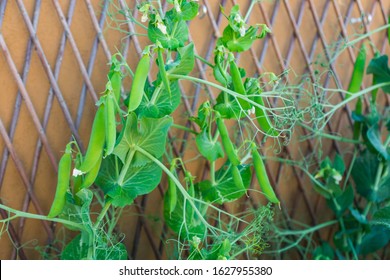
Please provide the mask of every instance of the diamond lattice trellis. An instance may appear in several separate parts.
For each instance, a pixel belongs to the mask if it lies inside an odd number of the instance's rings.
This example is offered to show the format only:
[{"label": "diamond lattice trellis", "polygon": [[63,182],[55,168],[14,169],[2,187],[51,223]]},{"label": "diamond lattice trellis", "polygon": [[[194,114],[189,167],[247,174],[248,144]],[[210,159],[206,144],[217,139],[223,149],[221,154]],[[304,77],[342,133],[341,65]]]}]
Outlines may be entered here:
[{"label": "diamond lattice trellis", "polygon": [[[94,103],[103,89],[111,55],[118,49],[128,58],[129,65],[134,68],[144,45],[148,42],[142,37],[130,36],[118,31],[117,27],[130,33],[143,31],[131,23],[118,24],[111,19],[116,16],[117,8],[134,7],[136,1],[115,0],[53,1],[13,1],[1,0],[0,5],[0,82],[2,86],[0,97],[0,152],[2,156],[0,166],[0,202],[21,210],[39,214],[47,213],[53,196],[58,159],[71,135],[81,144],[87,141],[94,113]],[[325,87],[347,86],[357,51],[357,46],[349,47],[335,61],[329,62],[340,47],[337,43],[356,34],[365,33],[386,23],[390,2],[385,0],[276,0],[257,3],[249,19],[250,23],[265,23],[272,28],[273,33],[260,42],[256,42],[248,52],[239,57],[239,63],[257,75],[267,72],[288,73],[289,80],[303,74],[314,80],[321,65],[330,69],[329,75],[324,75],[321,81]],[[167,229],[162,222],[157,222],[147,217],[160,215],[161,199],[165,186],[161,184],[156,191],[139,199],[128,211],[129,215],[121,221],[120,226],[126,236],[125,240],[131,259],[160,259],[166,257],[164,239]],[[314,193],[308,179],[301,170],[279,163],[269,162],[268,167],[272,182],[283,201],[283,216],[313,225],[325,220],[329,215],[323,200]],[[0,238],[1,258],[31,259],[40,257],[34,249],[35,245],[44,246],[54,240],[54,224],[33,220],[19,219],[11,222]],[[248,8],[251,1],[225,0],[219,1],[201,0],[201,14],[189,26],[197,53],[211,61],[213,47],[226,22],[219,9],[219,5],[225,6],[227,11],[235,4],[240,4],[243,12]],[[184,94],[178,115],[183,114],[192,115],[206,92],[216,96],[214,89],[181,83]],[[347,107],[337,113],[327,127],[328,132],[344,135],[351,124],[351,108]],[[286,158],[296,159],[301,153],[314,154],[318,143],[313,140],[308,140],[297,146],[283,146],[280,155]],[[171,144],[174,154],[189,158],[194,157],[189,134],[180,134],[186,141]],[[368,55],[373,56],[375,45],[383,53],[390,53],[385,31],[369,37],[372,44]],[[332,156],[335,152],[344,153],[350,148],[333,141],[322,143],[323,153]],[[211,79],[211,72],[204,63],[198,60],[194,74],[204,79]],[[191,167],[199,178],[205,174],[204,162],[196,161]],[[242,210],[249,204],[256,205],[263,202],[255,197],[242,203]],[[317,237],[328,239],[330,231],[321,231]],[[283,257],[302,257],[298,252]],[[341,94],[334,96],[334,102],[341,101]],[[7,218],[7,212],[0,211],[2,218]],[[169,137],[173,139],[177,136],[172,132]],[[388,104],[390,100],[384,99],[382,104]]]}]

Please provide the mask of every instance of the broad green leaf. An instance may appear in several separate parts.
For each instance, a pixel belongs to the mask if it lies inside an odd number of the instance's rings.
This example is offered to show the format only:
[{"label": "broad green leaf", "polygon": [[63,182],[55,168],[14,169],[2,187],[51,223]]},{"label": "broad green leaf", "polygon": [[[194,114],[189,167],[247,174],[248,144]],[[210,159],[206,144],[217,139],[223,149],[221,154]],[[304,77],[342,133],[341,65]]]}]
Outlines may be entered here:
[{"label": "broad green leaf", "polygon": [[386,160],[390,160],[390,156],[383,144],[381,140],[381,137],[379,128],[377,124],[375,125],[374,125],[368,129],[366,134],[367,136],[368,141],[369,140],[371,144],[380,155]]},{"label": "broad green leaf", "polygon": [[208,119],[211,113],[210,101],[206,101],[199,106],[198,112],[198,116],[196,117],[191,117],[190,119],[193,121],[203,130],[207,128],[209,126]]},{"label": "broad green leaf", "polygon": [[[377,58],[373,58],[370,62],[367,68],[367,74],[372,74],[374,75],[374,79],[377,84],[385,83],[389,83],[390,81],[390,69],[388,65],[388,57],[387,55],[383,55]],[[387,93],[390,93],[390,85],[388,85],[382,87],[383,91]]]},{"label": "broad green leaf", "polygon": [[132,204],[134,199],[138,196],[150,193],[157,186],[161,179],[162,171],[160,167],[155,162],[140,166],[130,166],[124,177],[123,183],[121,186],[117,183],[120,175],[119,172],[123,165],[119,159],[116,156],[112,155],[104,159],[98,176],[95,182],[97,186],[99,186],[107,196],[111,198],[113,206],[123,207]]},{"label": "broad green leaf", "polygon": [[329,243],[324,241],[325,242],[322,242],[321,246],[316,247],[316,248],[313,253],[313,259],[318,260],[331,260],[335,259],[335,256],[333,248],[331,247]]},{"label": "broad green leaf", "polygon": [[373,253],[380,249],[384,247],[389,243],[390,237],[390,232],[386,227],[378,226],[372,226],[370,232],[364,235],[362,242],[359,248],[358,249],[360,254],[365,256],[371,253]]},{"label": "broad green leaf", "polygon": [[230,242],[227,238],[220,242],[215,243],[209,251],[203,250],[202,251],[203,254],[207,260],[226,260],[230,258],[230,252],[232,247]]},{"label": "broad green leaf", "polygon": [[261,25],[257,25],[256,27],[250,26],[246,31],[245,35],[241,36],[239,32],[233,30],[233,28],[229,25],[223,30],[223,35],[220,39],[220,43],[221,43],[228,49],[233,52],[242,52],[248,50],[256,39],[260,39],[264,37],[269,31],[267,27],[262,24],[260,34],[257,33]]},{"label": "broad green leaf", "polygon": [[376,180],[377,172],[379,164],[379,160],[377,156],[372,154],[365,150],[362,155],[357,158],[352,169],[351,173],[356,186],[356,189],[358,193],[367,199],[374,202],[381,202],[389,198],[390,198],[390,171],[385,172],[386,176],[382,177],[379,181],[378,185],[376,185]]},{"label": "broad green leaf", "polygon": [[341,231],[339,231],[335,233],[333,237],[333,241],[337,249],[342,252],[350,252],[351,250],[350,246],[349,246],[347,241],[344,237],[344,233]]},{"label": "broad green leaf", "polygon": [[216,80],[226,87],[230,85],[232,81],[231,75],[227,72],[225,65],[226,61],[225,56],[225,51],[226,53],[225,47],[222,46],[218,46],[214,52],[214,62],[215,64],[213,68],[213,73]]},{"label": "broad green leaf", "polygon": [[[183,194],[179,191],[177,191],[177,200],[176,205],[173,211],[171,211],[170,206],[170,202],[168,196],[164,196],[164,218],[166,223],[174,232],[178,234],[180,239],[192,240],[193,236],[201,239],[202,241],[206,235],[206,229],[205,225],[201,222],[200,217],[196,214],[194,210],[188,201],[185,201]],[[203,203],[194,203],[200,212],[205,217],[207,206]]]},{"label": "broad green leaf", "polygon": [[[219,169],[215,174],[216,181],[214,185],[208,180],[203,181],[199,182],[196,186],[201,194],[203,200],[210,202],[221,204],[227,202],[233,201],[241,197],[245,194],[245,191],[241,189],[238,189],[233,180],[230,163],[227,163]],[[251,172],[250,165],[239,165],[238,167],[246,190],[249,187],[251,178]]]},{"label": "broad green leaf", "polygon": [[198,14],[199,4],[193,1],[188,2],[185,0],[183,1],[181,1],[180,8],[181,9],[176,10],[176,7],[171,10],[172,11],[175,18],[175,19],[188,21],[193,19]]},{"label": "broad green leaf", "polygon": [[176,50],[176,49],[184,46],[186,41],[188,41],[188,28],[186,22],[183,20],[176,20],[172,10],[166,13],[166,17],[163,20],[163,22],[166,27],[166,34],[163,33],[157,26],[153,17],[152,18],[149,23],[148,30],[148,36],[150,40],[154,43],[158,41],[161,43],[162,47],[171,50]]},{"label": "broad green leaf", "polygon": [[167,66],[169,70],[168,69],[168,74],[187,75],[193,70],[195,63],[194,49],[194,45],[191,41],[191,43],[182,48],[178,48],[178,54],[176,60],[172,63]]},{"label": "broad green leaf", "polygon": [[210,161],[214,161],[218,159],[219,158],[224,156],[224,153],[221,145],[219,141],[210,140],[208,136],[208,130],[204,130],[196,136],[196,144],[199,151],[206,159]]},{"label": "broad green leaf", "polygon": [[88,243],[83,242],[81,233],[79,234],[71,240],[64,248],[61,253],[61,260],[81,260],[86,258],[87,257],[88,249]]},{"label": "broad green leaf", "polygon": [[360,214],[359,210],[351,207],[350,210],[351,214],[356,220],[357,221],[360,223],[365,225],[368,224],[367,217],[361,213]]},{"label": "broad green leaf", "polygon": [[333,166],[341,175],[344,174],[345,170],[345,165],[342,157],[338,154],[336,154],[334,161]]},{"label": "broad green leaf", "polygon": [[[96,250],[95,252],[97,260],[127,260],[127,253],[126,248],[123,243],[118,243],[113,246],[108,246],[109,243],[107,242],[97,240],[99,246],[96,246]],[[61,260],[79,260],[86,259],[88,255],[88,244],[84,242],[82,238],[82,234],[79,234],[75,237],[66,245],[61,254]],[[100,236],[96,236],[98,240]]]},{"label": "broad green leaf", "polygon": [[242,113],[240,105],[234,97],[228,94],[224,95],[226,94],[222,91],[217,98],[216,101],[216,105],[215,103],[214,109],[219,112],[222,118],[227,119],[238,119],[241,117],[245,117],[245,114]]},{"label": "broad green leaf", "polygon": [[381,209],[375,212],[371,221],[371,224],[377,225],[381,225],[387,227],[389,230],[390,228],[390,206],[388,206],[386,207]]},{"label": "broad green leaf", "polygon": [[171,94],[164,88],[157,93],[159,95],[154,99],[153,103],[151,102],[152,98],[152,95],[148,96],[148,98],[144,97],[140,105],[136,111],[137,115],[141,118],[152,118],[156,119],[162,118],[169,115],[176,110],[180,103],[181,99],[181,93],[179,85],[177,81],[172,81],[170,84]]},{"label": "broad green leaf", "polygon": [[[165,150],[166,139],[168,130],[172,123],[172,119],[169,115],[159,119],[147,118],[142,118],[138,120],[136,114],[130,113],[127,118],[124,134],[120,142],[115,148],[113,153],[119,157],[124,164],[128,152],[137,147],[141,148],[157,158],[161,157]],[[144,165],[151,162],[151,160],[139,152],[135,152],[135,154],[131,164],[135,166]]]},{"label": "broad green leaf", "polygon": [[345,189],[343,193],[336,197],[332,199],[327,199],[327,202],[329,206],[333,211],[336,215],[336,217],[339,217],[352,205],[354,197],[354,193],[352,187],[350,186]]}]

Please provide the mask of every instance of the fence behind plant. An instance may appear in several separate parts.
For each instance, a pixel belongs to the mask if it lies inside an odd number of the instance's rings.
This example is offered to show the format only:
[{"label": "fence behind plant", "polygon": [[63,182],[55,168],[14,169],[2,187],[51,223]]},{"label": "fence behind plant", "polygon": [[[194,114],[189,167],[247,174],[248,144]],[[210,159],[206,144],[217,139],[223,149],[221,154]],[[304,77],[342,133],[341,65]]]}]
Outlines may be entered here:
[{"label": "fence behind plant", "polygon": [[[81,143],[87,143],[95,110],[94,102],[104,89],[111,55],[118,50],[123,53],[132,69],[136,66],[143,48],[147,43],[146,37],[131,36],[135,33],[146,33],[143,29],[124,19],[118,11],[129,7],[137,18],[137,11],[133,9],[136,1],[112,0],[25,1],[19,0],[13,1],[1,0],[0,5],[0,81],[2,87],[0,97],[0,202],[16,209],[44,215],[48,213],[55,190],[57,163],[67,143],[72,136]],[[266,23],[273,33],[257,43],[248,51],[239,57],[238,64],[246,66],[254,76],[270,72],[282,75],[281,81],[298,79],[304,75],[309,79],[318,80],[318,69],[326,70],[319,80],[324,87],[348,87],[359,44],[347,48],[334,60],[335,54],[342,50],[344,41],[377,28],[387,23],[390,2],[385,0],[274,0],[266,0],[256,4],[249,18],[250,23]],[[129,215],[121,222],[121,229],[126,235],[125,242],[132,259],[160,259],[166,257],[164,238],[167,230],[162,221],[162,197],[167,185],[162,184],[149,195],[139,198],[128,210]],[[269,160],[267,166],[271,181],[282,201],[281,215],[313,226],[325,220],[332,214],[326,210],[325,202],[313,190],[311,182],[300,169]],[[0,231],[0,259],[32,259],[40,257],[34,249],[37,245],[43,248],[54,236],[55,225],[35,220],[15,219]],[[240,4],[242,13],[248,9],[250,1],[236,0],[211,1],[201,0],[201,9],[198,17],[190,23],[191,40],[196,42],[196,53],[212,61],[214,45],[226,21],[221,12],[220,5],[229,10],[235,4]],[[309,154],[316,156],[320,144],[324,155],[332,157],[335,153],[348,154],[353,148],[331,140],[319,142],[312,138],[302,141],[295,135],[307,135],[308,131],[300,129],[294,132],[291,142],[300,144],[288,145],[266,141],[268,156],[277,151],[279,156],[288,159],[296,159]],[[175,118],[180,119],[180,114],[193,115],[205,93],[218,94],[209,88],[182,83],[183,94],[181,108]],[[347,107],[333,117],[326,128],[327,133],[349,137],[352,108]],[[173,153],[189,160],[193,159],[194,153],[191,136],[183,133],[184,142],[172,142]],[[385,30],[367,38],[371,43],[368,53],[371,58],[377,48],[383,53],[390,53]],[[212,75],[206,64],[198,60],[193,74],[203,79],[210,79]],[[190,164],[195,176],[201,177],[205,173],[203,160],[199,159]],[[255,197],[250,197],[237,208],[245,209],[266,202]],[[326,230],[319,232],[318,238],[327,240],[330,232]],[[343,99],[342,93],[333,96],[335,102]],[[0,210],[1,219],[7,219],[7,211]],[[286,258],[303,257],[289,253]],[[235,211],[231,205],[225,205],[226,210]],[[178,136],[171,133],[169,137],[173,140]],[[388,104],[389,98],[380,102]]]}]

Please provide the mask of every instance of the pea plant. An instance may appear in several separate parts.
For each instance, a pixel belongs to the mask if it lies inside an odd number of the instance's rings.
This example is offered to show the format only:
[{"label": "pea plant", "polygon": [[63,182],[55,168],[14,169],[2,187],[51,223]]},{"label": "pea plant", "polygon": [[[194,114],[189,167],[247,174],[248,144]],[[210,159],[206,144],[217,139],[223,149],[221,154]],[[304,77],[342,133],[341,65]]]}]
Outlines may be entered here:
[{"label": "pea plant", "polygon": [[[352,147],[352,157],[349,164],[346,164],[348,153],[338,154],[332,159],[328,156],[321,160],[315,169],[309,167],[308,163],[302,162],[284,161],[288,164],[294,165],[302,169],[312,181],[314,190],[326,201],[326,205],[334,215],[334,219],[314,226],[307,226],[295,221],[301,230],[281,229],[285,226],[273,226],[273,242],[279,245],[270,253],[279,254],[295,247],[304,258],[323,259],[382,259],[388,257],[387,252],[390,240],[390,112],[389,105],[378,100],[385,100],[390,91],[390,69],[388,63],[388,56],[377,52],[367,65],[367,57],[366,42],[363,41],[358,53],[349,85],[347,90],[338,89],[344,93],[344,100],[336,105],[328,104],[329,110],[322,111],[320,120],[339,109],[346,104],[354,100],[355,109],[352,113],[353,124],[351,128],[350,138],[326,134],[320,130],[314,131],[320,139],[327,137],[340,143],[349,143]],[[315,240],[313,233],[331,226],[335,229],[331,233],[331,240]],[[369,74],[372,78],[372,85],[361,90],[364,78]],[[354,44],[364,40],[367,35],[363,35],[350,43]],[[390,36],[390,29],[388,25],[378,29],[387,28]],[[329,89],[323,89],[328,93],[333,91]],[[307,242],[302,246],[301,240]],[[383,93],[382,99],[378,98]]]},{"label": "pea plant", "polygon": [[[256,139],[259,133],[274,139],[282,138],[293,125],[289,116],[283,113],[296,110],[292,94],[276,90],[266,91],[264,86],[271,84],[275,76],[272,72],[260,77],[247,77],[245,70],[236,64],[237,54],[248,50],[255,40],[265,37],[270,31],[265,24],[247,25],[236,4],[229,12],[223,11],[228,22],[215,46],[213,63],[195,54],[194,42],[189,42],[189,30],[186,22],[194,18],[198,13],[199,5],[197,1],[171,0],[169,9],[164,13],[159,2],[145,2],[137,6],[142,16],[141,20],[132,17],[130,11],[122,10],[123,15],[146,30],[150,43],[144,50],[134,72],[120,53],[113,54],[105,88],[96,104],[96,111],[86,152],[82,153],[75,141],[69,142],[59,164],[58,181],[54,201],[47,217],[20,212],[2,205],[3,208],[14,214],[9,220],[21,216],[58,222],[68,229],[79,233],[61,249],[60,259],[124,259],[128,258],[122,238],[116,227],[125,207],[133,204],[137,197],[151,192],[161,183],[165,189],[163,219],[177,239],[176,258],[201,259],[222,259],[237,258],[246,253],[248,258],[259,255],[267,245],[263,238],[268,229],[266,225],[273,217],[273,204],[281,205],[270,183]],[[207,162],[209,169],[208,179],[200,179],[193,175],[181,157],[173,156],[168,147],[168,131],[173,128],[184,130],[191,133],[194,138],[198,152]],[[221,92],[215,100],[210,98],[198,106],[197,114],[187,118],[195,129],[179,125],[173,116],[183,97],[180,81],[187,81],[201,85],[206,85]],[[225,203],[233,202],[254,192],[262,193],[269,201],[268,205],[237,214],[229,213],[219,206]],[[197,58],[212,68],[215,83],[191,75]],[[240,128],[235,135],[228,131],[227,120],[235,122]],[[249,189],[253,171],[262,189]],[[271,97],[279,100],[283,107],[270,107],[268,101]],[[121,90],[127,78],[131,81],[131,89]]]},{"label": "pea plant", "polygon": [[[346,170],[342,156],[337,154],[333,162],[328,158],[323,161],[318,172],[313,179],[317,190],[326,200],[329,207],[334,213],[339,225],[339,230],[333,235],[334,247],[324,242],[314,250],[314,258],[337,259],[381,258],[378,254],[390,241],[390,226],[389,222],[390,214],[390,153],[390,112],[388,106],[383,107],[381,103],[377,101],[378,87],[367,93],[370,97],[368,106],[366,111],[363,110],[363,96],[358,97],[353,114],[354,124],[352,128],[353,139],[357,141],[350,168]],[[356,60],[347,96],[353,95],[359,92],[365,73],[372,75],[373,85],[379,86],[386,95],[390,93],[390,81],[388,61],[387,55],[377,54],[366,67],[366,48],[363,42]],[[378,113],[383,110],[384,114]]]},{"label": "pea plant", "polygon": [[[133,205],[136,198],[151,193],[159,185],[164,190],[162,217],[173,238],[167,238],[165,244],[174,243],[170,258],[185,259],[219,259],[256,258],[263,253],[284,252],[293,248],[303,251],[313,248],[307,256],[318,259],[354,259],[377,256],[377,251],[389,244],[390,127],[389,108],[377,101],[378,88],[386,94],[390,92],[390,72],[387,55],[378,55],[366,66],[366,50],[364,44],[359,52],[348,89],[327,89],[304,78],[300,85],[292,85],[271,72],[257,76],[247,75],[248,70],[238,66],[237,57],[250,49],[254,42],[263,38],[272,31],[264,24],[248,25],[247,19],[257,1],[252,1],[244,18],[238,5],[226,11],[221,7],[227,23],[215,45],[212,62],[196,54],[195,42],[190,42],[187,22],[197,16],[199,8],[198,1],[184,0],[168,0],[166,12],[159,1],[146,1],[137,5],[141,19],[133,17],[132,11],[116,7],[119,14],[140,27],[145,33],[132,36],[147,36],[148,42],[134,71],[120,52],[112,55],[106,86],[98,101],[86,152],[82,152],[76,141],[69,141],[60,160],[55,197],[47,217],[24,212],[0,204],[0,208],[10,213],[9,218],[0,221],[5,224],[19,217],[44,220],[59,223],[72,233],[64,244],[51,244],[48,258],[73,259],[125,259],[129,258],[118,223],[126,214],[126,207]],[[274,217],[283,203],[276,195],[268,177],[264,161],[264,149],[257,139],[272,139],[276,145],[287,144],[296,125],[302,126],[313,135],[301,135],[302,140],[313,136],[325,137],[355,145],[353,156],[348,168],[343,154],[321,160],[314,172],[310,161],[297,162],[276,156],[266,158],[297,166],[311,179],[314,188],[326,201],[336,219],[299,230],[284,230],[274,225]],[[185,139],[167,137],[171,131],[183,130],[191,135],[199,157],[206,162],[206,177],[197,176],[183,156],[172,152],[171,144]],[[352,101],[357,105],[353,114],[352,140],[323,133],[325,126],[336,111]],[[217,96],[207,90],[195,113],[189,116],[177,114],[182,98],[188,98],[182,86],[183,81],[216,91]],[[225,210],[224,204],[234,203],[258,194],[263,195],[269,204],[235,213]],[[338,226],[331,242],[314,242],[313,233],[329,226]],[[194,75],[196,60],[200,60],[213,73],[213,82]],[[326,96],[336,93],[344,93],[345,99],[335,105],[327,102]],[[364,74],[373,75],[373,85],[360,91]],[[352,45],[369,36],[365,35],[345,45]],[[277,242],[276,252],[266,249]],[[364,106],[364,96],[370,96],[368,106]],[[307,242],[304,249],[299,244],[304,238]],[[184,120],[187,126],[179,125]]]}]

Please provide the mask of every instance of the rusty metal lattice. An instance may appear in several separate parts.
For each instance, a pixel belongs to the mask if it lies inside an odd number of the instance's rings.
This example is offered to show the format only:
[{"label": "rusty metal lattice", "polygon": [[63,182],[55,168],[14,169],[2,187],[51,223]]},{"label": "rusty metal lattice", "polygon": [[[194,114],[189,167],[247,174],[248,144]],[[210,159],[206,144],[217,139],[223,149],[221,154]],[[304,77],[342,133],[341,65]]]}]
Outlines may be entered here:
[{"label": "rusty metal lattice", "polygon": [[[111,25],[111,17],[116,8],[131,9],[137,18],[136,1],[112,0],[25,1],[21,0],[12,1],[0,0],[0,83],[5,86],[0,95],[0,152],[2,156],[0,166],[0,202],[21,210],[44,215],[50,206],[59,157],[67,141],[73,136],[83,151],[88,137],[94,113],[94,104],[103,88],[111,56],[119,48],[132,68],[137,64],[145,41],[142,37],[125,35],[140,32],[131,21],[119,26],[128,34],[119,31]],[[321,81],[325,87],[347,87],[357,52],[357,46],[349,47],[334,61],[332,55],[342,47],[336,43],[347,39],[356,33],[365,33],[387,23],[390,1],[380,0],[266,0],[256,4],[249,19],[251,23],[266,23],[274,32],[237,59],[257,75],[272,71],[276,73],[294,73],[298,76],[305,75],[314,81],[316,77],[314,64],[323,62],[331,70]],[[165,238],[168,229],[162,222],[156,226],[148,216],[161,215],[161,199],[166,187],[161,184],[152,194],[137,199],[135,205],[130,208],[131,215],[119,224],[126,237],[125,242],[131,259],[166,259]],[[278,163],[267,165],[271,181],[283,201],[282,214],[287,219],[295,219],[314,226],[329,215],[323,201],[312,191],[309,181],[300,169]],[[42,247],[53,242],[56,225],[45,221],[29,223],[24,217],[9,223],[6,233],[0,237],[0,258],[15,259],[26,259],[39,258],[29,241],[34,240]],[[218,5],[226,6],[226,10],[239,3],[244,14],[252,1],[236,0],[223,0],[219,1],[201,0],[201,7],[206,13],[189,24],[191,38],[196,44],[196,52],[208,60],[212,59],[214,45],[223,28],[224,19]],[[213,97],[213,89],[182,83],[181,87],[183,94],[181,114],[194,115],[204,90]],[[344,135],[345,127],[352,124],[351,109],[347,106],[327,124],[328,133]],[[370,57],[376,51],[375,46],[383,53],[390,53],[385,31],[368,37],[371,42]],[[173,140],[176,136],[170,133],[173,153],[177,156],[190,156],[191,151],[186,143],[190,136],[187,132],[180,136],[185,140],[177,144]],[[197,59],[194,73],[203,79],[210,79],[210,72],[205,63]],[[333,140],[323,146],[325,154],[343,153],[345,147]],[[284,146],[280,156],[293,160],[300,151],[294,146]],[[300,144],[300,148],[307,153],[314,153],[317,145],[312,139]],[[197,162],[194,168],[200,178],[208,173],[204,162]],[[316,237],[326,240],[330,237],[331,231],[317,233]],[[305,257],[298,252],[284,258]],[[6,219],[9,213],[0,209],[1,218]],[[254,206],[261,202],[251,198],[247,201]],[[389,105],[388,95],[382,102]],[[164,10],[168,4],[162,0]],[[303,129],[302,134],[308,133]]]}]

